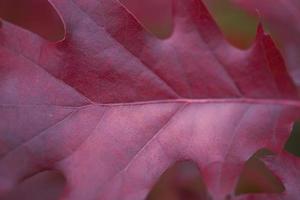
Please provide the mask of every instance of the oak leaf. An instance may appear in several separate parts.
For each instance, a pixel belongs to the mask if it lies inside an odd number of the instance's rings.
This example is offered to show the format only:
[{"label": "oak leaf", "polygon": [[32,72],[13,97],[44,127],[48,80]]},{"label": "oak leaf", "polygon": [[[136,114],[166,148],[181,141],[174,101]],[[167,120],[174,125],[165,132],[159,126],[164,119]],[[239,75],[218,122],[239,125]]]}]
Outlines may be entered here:
[{"label": "oak leaf", "polygon": [[[245,161],[261,148],[267,148],[276,153],[282,152],[292,124],[299,115],[300,104],[295,87],[286,70],[283,59],[270,37],[259,27],[255,43],[247,50],[240,50],[228,44],[201,0],[173,0],[174,29],[171,36],[163,40],[157,38],[143,29],[132,15],[117,1],[103,0],[52,0],[53,4],[63,17],[67,32],[64,42],[50,43],[41,37],[7,22],[3,22],[0,34],[0,192],[2,196],[27,177],[42,171],[52,169],[60,171],[66,177],[66,187],[61,200],[138,200],[145,199],[149,191],[164,171],[176,161],[191,160],[197,163],[211,197],[216,200],[234,197],[234,189]],[[281,179],[286,187],[291,186],[290,179]]]}]

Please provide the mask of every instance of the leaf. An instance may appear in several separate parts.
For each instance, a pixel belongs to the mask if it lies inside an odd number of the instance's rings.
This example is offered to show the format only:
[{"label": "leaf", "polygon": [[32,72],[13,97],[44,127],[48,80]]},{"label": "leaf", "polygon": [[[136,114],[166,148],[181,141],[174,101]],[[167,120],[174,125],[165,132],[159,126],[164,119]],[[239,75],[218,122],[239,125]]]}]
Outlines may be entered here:
[{"label": "leaf", "polygon": [[268,199],[268,198],[276,200],[278,199],[282,200],[294,200],[298,199],[300,194],[299,191],[299,169],[300,165],[299,158],[296,157],[285,152],[284,152],[280,155],[275,157],[273,156],[268,157],[264,159],[266,164],[268,165],[270,169],[280,177],[286,184],[286,190],[283,194],[279,195],[268,195],[264,194],[256,195],[246,195],[240,198],[239,200],[257,200]]},{"label": "leaf", "polygon": [[172,33],[173,28],[172,19],[172,1],[170,0],[154,0],[150,1],[144,0],[120,0],[120,1],[125,7],[128,11],[133,13],[133,14],[140,23],[142,25],[148,30],[154,34],[155,35],[161,38],[168,38]]},{"label": "leaf", "polygon": [[235,194],[239,195],[255,193],[281,193],[285,191],[285,189],[282,183],[279,178],[275,176],[269,168],[265,165],[261,159],[269,155],[274,155],[266,149],[262,149],[257,152],[245,163],[244,168],[241,174],[240,173],[240,178],[236,186]]},{"label": "leaf", "polygon": [[53,41],[60,41],[64,39],[65,35],[65,28],[62,20],[59,13],[55,9],[48,0],[25,0],[27,1],[21,0],[0,0],[0,18],[4,19],[38,34],[48,40]]},{"label": "leaf", "polygon": [[147,194],[163,172],[176,161],[191,160],[198,164],[208,191],[214,199],[234,198],[234,190],[245,161],[261,148],[267,148],[275,152],[281,152],[289,133],[292,122],[298,117],[300,104],[295,88],[286,71],[283,59],[269,36],[259,27],[256,41],[250,49],[243,51],[230,46],[226,41],[201,1],[189,0],[173,0],[173,21],[175,27],[171,36],[164,40],[157,39],[143,29],[121,4],[116,1],[100,0],[53,0],[53,4],[62,15],[67,29],[66,39],[59,43],[53,44],[27,31],[4,21],[0,33],[0,156],[0,194],[4,194],[28,176],[47,170],[56,170],[65,175],[66,185],[62,200],[118,200],[140,200],[146,198]]},{"label": "leaf", "polygon": [[26,178],[27,179],[23,181],[16,187],[6,195],[3,197],[1,197],[1,200],[40,200],[40,199],[47,200],[57,200],[63,191],[64,187],[64,177],[60,174],[54,171],[44,171],[42,172],[34,175],[34,176]]},{"label": "leaf", "polygon": [[157,199],[172,200],[187,199],[192,200],[207,199],[210,197],[206,193],[205,185],[203,183],[197,164],[191,162],[185,161],[180,162],[176,163],[163,173],[158,181],[149,193],[146,200],[159,200]]},{"label": "leaf", "polygon": [[274,3],[270,0],[262,0],[264,1],[256,0],[234,0],[239,6],[249,11],[254,14],[258,14],[269,24],[272,31],[276,36],[279,40],[280,44],[283,45],[283,51],[285,59],[286,60],[291,74],[293,78],[298,86],[300,85],[300,69],[298,65],[300,61],[299,49],[300,43],[299,35],[300,33],[300,26],[298,21],[300,16],[299,11],[300,6],[300,2],[296,0],[291,0],[281,1]]}]

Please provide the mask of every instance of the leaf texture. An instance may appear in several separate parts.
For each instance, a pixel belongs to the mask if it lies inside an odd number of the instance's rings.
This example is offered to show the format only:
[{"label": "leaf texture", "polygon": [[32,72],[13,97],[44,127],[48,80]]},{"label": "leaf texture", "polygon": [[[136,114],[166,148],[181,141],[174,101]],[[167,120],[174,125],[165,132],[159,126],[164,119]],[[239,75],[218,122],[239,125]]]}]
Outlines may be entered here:
[{"label": "leaf texture", "polygon": [[[258,27],[257,39],[250,49],[243,51],[230,46],[225,40],[202,2],[198,0],[172,0],[174,30],[170,37],[163,40],[156,38],[143,29],[132,15],[117,1],[99,0],[52,0],[53,4],[62,15],[67,29],[66,40],[55,44],[50,43],[39,37],[5,21],[0,31],[0,156],[0,194],[4,194],[25,178],[38,172],[51,169],[60,171],[65,176],[67,184],[61,200],[138,200],[145,199],[147,194],[163,172],[176,161],[185,160],[192,160],[198,164],[212,199],[219,200],[230,197],[234,198],[234,189],[245,161],[261,148],[267,148],[275,152],[281,152],[294,120],[298,117],[300,104],[295,87],[285,68],[283,59],[269,36],[264,34],[262,27]],[[290,182],[283,180],[287,187]]]},{"label": "leaf texture", "polygon": [[290,72],[293,78],[298,86],[300,85],[300,69],[298,65],[300,61],[300,55],[299,57],[300,48],[299,50],[300,42],[299,36],[300,30],[300,26],[298,20],[299,20],[300,2],[296,0],[279,1],[274,4],[269,0],[258,1],[240,0],[235,0],[236,3],[241,7],[254,14],[259,14],[263,20],[265,20],[270,26],[271,30],[278,39],[283,48],[284,57],[287,62]]}]

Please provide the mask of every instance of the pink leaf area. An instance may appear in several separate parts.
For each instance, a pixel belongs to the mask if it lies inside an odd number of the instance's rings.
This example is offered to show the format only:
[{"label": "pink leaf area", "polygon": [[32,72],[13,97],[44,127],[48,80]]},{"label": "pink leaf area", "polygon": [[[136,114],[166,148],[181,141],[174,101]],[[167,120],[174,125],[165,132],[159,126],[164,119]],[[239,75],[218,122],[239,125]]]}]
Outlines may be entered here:
[{"label": "pink leaf area", "polygon": [[[3,20],[0,33],[0,196],[6,194],[28,177],[46,170],[54,170],[64,175],[66,185],[60,200],[143,200],[162,174],[177,161],[190,160],[197,164],[210,197],[214,200],[235,199],[241,198],[233,193],[245,162],[259,149],[266,148],[281,155],[293,123],[299,116],[300,102],[294,85],[289,76],[280,53],[270,37],[259,26],[255,43],[247,50],[240,50],[230,45],[225,39],[201,0],[172,0],[172,19],[173,29],[171,35],[164,39],[156,38],[139,24],[137,16],[133,17],[120,2],[112,0],[51,0],[53,6],[61,13],[66,29],[65,40],[57,43],[51,43],[41,37]],[[286,189],[284,195],[294,197],[295,187],[289,173],[281,172],[287,162],[295,162],[295,168],[299,167],[295,158],[285,157],[288,161],[280,159],[270,163],[275,174],[280,177]],[[275,194],[276,198],[281,198],[282,194]],[[265,199],[274,199],[270,194]]]},{"label": "pink leaf area", "polygon": [[299,65],[300,59],[300,40],[299,36],[300,32],[300,23],[298,22],[300,17],[300,1],[296,0],[284,0],[278,1],[274,3],[270,0],[234,0],[239,6],[252,13],[258,15],[269,25],[272,32],[278,38],[279,42],[282,47],[284,56],[289,68],[290,73],[298,86],[300,86],[300,69]]}]

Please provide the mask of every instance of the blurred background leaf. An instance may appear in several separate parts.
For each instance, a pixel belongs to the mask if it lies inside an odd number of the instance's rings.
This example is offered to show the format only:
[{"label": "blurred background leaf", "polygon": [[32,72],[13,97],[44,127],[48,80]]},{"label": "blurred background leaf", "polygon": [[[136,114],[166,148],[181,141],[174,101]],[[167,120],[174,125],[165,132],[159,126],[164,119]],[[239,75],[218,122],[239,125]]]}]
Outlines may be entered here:
[{"label": "blurred background leaf", "polygon": [[55,42],[63,40],[65,36],[65,26],[63,21],[59,13],[51,3],[47,0],[0,0],[0,18],[12,23],[39,35],[47,40]]},{"label": "blurred background leaf", "polygon": [[247,14],[243,11],[239,9],[227,0],[204,0],[204,1],[212,14],[217,23],[223,32],[228,41],[234,45],[241,48],[245,48],[249,46],[252,42],[255,36],[257,26],[258,22],[257,18],[254,17]]}]

